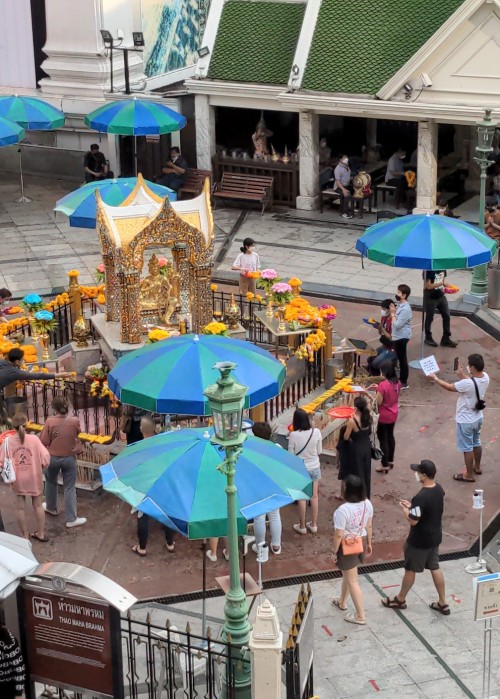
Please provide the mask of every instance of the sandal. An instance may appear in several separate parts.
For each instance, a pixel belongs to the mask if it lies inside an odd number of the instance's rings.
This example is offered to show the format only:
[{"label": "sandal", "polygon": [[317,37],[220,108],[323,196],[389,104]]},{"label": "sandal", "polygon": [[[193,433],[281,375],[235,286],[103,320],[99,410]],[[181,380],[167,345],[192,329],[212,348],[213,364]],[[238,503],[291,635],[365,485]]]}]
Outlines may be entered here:
[{"label": "sandal", "polygon": [[340,604],[340,599],[339,597],[335,597],[334,599],[333,597],[331,604],[336,607],[342,611],[346,611],[347,610],[347,606],[343,607]]},{"label": "sandal", "polygon": [[139,556],[141,557],[145,557],[146,556],[146,552],[142,552],[139,550],[140,548],[138,544],[137,544],[133,546],[131,550]]},{"label": "sandal", "polygon": [[406,601],[400,601],[396,596],[393,598],[388,597],[382,600],[382,605],[387,608],[396,609],[407,609]]},{"label": "sandal", "polygon": [[375,471],[378,473],[388,474],[389,472],[389,468],[383,467],[379,468],[375,468]]},{"label": "sandal", "polygon": [[473,468],[474,473],[477,475],[482,475],[482,470],[480,469]]},{"label": "sandal", "polygon": [[463,482],[475,482],[475,479],[471,477],[465,476],[464,474],[460,473],[458,474],[454,474],[453,476],[453,480]]},{"label": "sandal", "polygon": [[175,542],[174,542],[170,544],[166,542],[166,548],[168,552],[174,552],[175,548]]},{"label": "sandal", "polygon": [[440,605],[439,602],[433,602],[428,606],[432,609],[439,612],[445,616],[450,615],[451,611],[449,606],[448,604]]},{"label": "sandal", "polygon": [[41,542],[48,542],[49,540],[46,536],[42,537],[41,538],[37,530],[36,532],[30,533],[30,538],[35,539]]},{"label": "sandal", "polygon": [[366,620],[361,620],[357,619],[354,613],[350,612],[350,613],[346,614],[344,618],[345,621],[351,623],[359,625],[366,625]]}]

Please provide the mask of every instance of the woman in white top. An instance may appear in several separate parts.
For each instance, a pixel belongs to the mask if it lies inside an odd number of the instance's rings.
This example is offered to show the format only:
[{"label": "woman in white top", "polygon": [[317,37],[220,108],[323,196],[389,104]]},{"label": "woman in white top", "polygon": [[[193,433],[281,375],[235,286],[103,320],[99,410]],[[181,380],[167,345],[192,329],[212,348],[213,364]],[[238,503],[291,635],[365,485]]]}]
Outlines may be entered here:
[{"label": "woman in white top", "polygon": [[317,533],[318,508],[319,504],[318,498],[319,482],[321,477],[320,458],[322,451],[322,437],[319,429],[311,427],[309,416],[303,409],[298,408],[295,412],[293,418],[293,431],[289,434],[288,445],[288,451],[302,458],[305,466],[313,482],[313,493],[310,501],[311,505],[311,521],[306,523],[306,501],[302,500],[298,501],[299,514],[300,522],[293,525],[293,529],[298,533],[306,535],[308,528],[311,533]]},{"label": "woman in white top", "polygon": [[258,255],[255,251],[255,241],[251,238],[244,238],[243,245],[240,249],[241,251],[238,255],[231,269],[240,271],[239,282],[239,290],[242,295],[250,292],[255,294],[256,290],[256,279],[246,276],[248,272],[254,272],[260,270],[260,260]]},{"label": "woman in white top", "polygon": [[[340,597],[336,597],[332,600],[332,604],[342,610],[347,610],[347,599],[351,596],[356,612],[345,615],[345,621],[361,625],[366,625],[362,592],[358,581],[358,566],[364,562],[365,555],[370,556],[372,552],[372,529],[373,507],[370,501],[366,497],[366,487],[364,482],[359,476],[349,475],[345,480],[345,502],[334,512],[333,519],[334,529],[333,558],[339,569],[343,571],[342,585]],[[363,537],[363,553],[344,555],[342,549],[342,541],[347,537]]]}]

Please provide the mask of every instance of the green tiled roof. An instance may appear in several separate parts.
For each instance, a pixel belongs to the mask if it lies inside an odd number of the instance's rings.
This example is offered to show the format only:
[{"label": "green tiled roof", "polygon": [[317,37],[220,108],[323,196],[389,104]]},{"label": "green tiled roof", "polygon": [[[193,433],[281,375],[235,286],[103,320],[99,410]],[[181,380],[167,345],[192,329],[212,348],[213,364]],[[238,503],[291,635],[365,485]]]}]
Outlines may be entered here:
[{"label": "green tiled roof", "polygon": [[423,45],[458,8],[465,0],[323,0],[321,6],[301,88],[317,91],[374,95]]},{"label": "green tiled roof", "polygon": [[252,0],[228,0],[224,7],[209,67],[208,78],[220,80],[282,85],[287,84],[305,9],[305,4],[285,2],[256,2]]}]

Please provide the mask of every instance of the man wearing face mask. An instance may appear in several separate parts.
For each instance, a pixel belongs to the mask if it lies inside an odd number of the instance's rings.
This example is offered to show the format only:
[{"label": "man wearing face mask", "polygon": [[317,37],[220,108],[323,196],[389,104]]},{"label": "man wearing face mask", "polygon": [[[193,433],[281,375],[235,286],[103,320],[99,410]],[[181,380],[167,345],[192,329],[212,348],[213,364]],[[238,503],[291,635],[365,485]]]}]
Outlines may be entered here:
[{"label": "man wearing face mask", "polygon": [[459,393],[456,408],[456,428],[457,450],[463,454],[465,466],[465,472],[453,475],[454,480],[465,482],[475,482],[474,474],[478,475],[482,474],[481,467],[482,450],[480,436],[483,420],[484,398],[490,382],[489,376],[484,370],[484,360],[481,354],[471,354],[468,358],[467,374],[461,364],[458,368],[457,373],[459,381],[452,383],[445,382],[432,373],[428,377],[447,391]]},{"label": "man wearing face mask", "polygon": [[442,540],[442,521],[445,493],[442,487],[434,480],[436,475],[436,467],[433,461],[423,460],[418,464],[413,464],[409,467],[414,471],[415,479],[423,488],[413,497],[411,501],[401,500],[400,505],[407,520],[410,525],[410,531],[404,547],[404,564],[405,572],[399,593],[393,599],[389,597],[381,601],[384,607],[395,609],[407,609],[406,598],[415,581],[416,573],[422,572],[426,569],[430,570],[434,584],[438,593],[438,601],[430,603],[430,608],[444,615],[450,615],[450,609],[445,596],[445,583],[443,574],[439,567],[439,546]]},{"label": "man wearing face mask", "polygon": [[172,147],[170,150],[170,159],[162,170],[163,175],[158,179],[158,183],[175,191],[181,188],[185,181],[188,164],[186,160],[182,156],[179,147]]},{"label": "man wearing face mask", "polygon": [[384,183],[397,187],[396,198],[396,204],[398,207],[404,191],[407,189],[407,182],[405,176],[405,169],[403,161],[406,157],[406,153],[404,149],[399,147],[388,160]]},{"label": "man wearing face mask", "polygon": [[432,324],[436,310],[440,313],[442,317],[443,333],[440,345],[453,348],[457,346],[457,343],[451,339],[451,320],[448,303],[444,289],[446,285],[446,270],[431,270],[423,273],[425,282],[424,297],[425,327],[425,344],[434,347],[438,347],[437,343],[432,336]]},{"label": "man wearing face mask", "polygon": [[393,312],[392,333],[393,346],[399,362],[401,390],[409,389],[408,383],[409,369],[407,357],[407,346],[412,334],[412,310],[408,300],[411,291],[410,287],[405,284],[400,284],[397,289],[396,296],[397,306]]},{"label": "man wearing face mask", "polygon": [[341,207],[342,217],[348,219],[353,219],[352,206],[352,196],[351,171],[349,164],[348,156],[344,154],[340,156],[339,162],[334,171],[334,180],[335,178],[334,190],[340,190],[341,196]]}]

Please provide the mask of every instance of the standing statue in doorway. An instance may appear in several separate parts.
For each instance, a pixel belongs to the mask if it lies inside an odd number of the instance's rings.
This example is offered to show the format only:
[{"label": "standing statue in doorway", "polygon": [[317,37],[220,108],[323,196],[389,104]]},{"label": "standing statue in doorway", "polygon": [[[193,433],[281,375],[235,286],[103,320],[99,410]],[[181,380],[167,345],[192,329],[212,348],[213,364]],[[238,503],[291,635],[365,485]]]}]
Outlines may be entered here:
[{"label": "standing statue in doorway", "polygon": [[265,158],[269,153],[267,142],[268,138],[273,137],[273,132],[267,129],[266,123],[263,117],[263,113],[262,111],[260,121],[257,123],[255,132],[252,136],[252,139],[255,149],[254,157],[261,160]]}]

